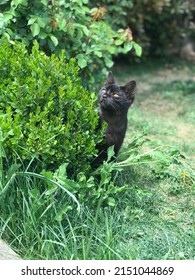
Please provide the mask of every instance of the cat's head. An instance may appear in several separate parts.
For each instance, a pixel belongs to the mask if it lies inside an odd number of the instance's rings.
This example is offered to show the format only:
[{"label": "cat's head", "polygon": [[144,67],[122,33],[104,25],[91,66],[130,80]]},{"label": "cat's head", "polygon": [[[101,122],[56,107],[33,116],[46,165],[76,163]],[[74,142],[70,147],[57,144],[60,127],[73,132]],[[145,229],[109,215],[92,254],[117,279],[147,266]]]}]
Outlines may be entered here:
[{"label": "cat's head", "polygon": [[135,93],[136,83],[135,81],[131,81],[129,82],[124,86],[119,86],[115,83],[114,78],[112,72],[109,72],[107,79],[104,84],[99,93],[99,103],[101,108],[107,110],[115,112],[122,112],[127,111],[133,102]]}]

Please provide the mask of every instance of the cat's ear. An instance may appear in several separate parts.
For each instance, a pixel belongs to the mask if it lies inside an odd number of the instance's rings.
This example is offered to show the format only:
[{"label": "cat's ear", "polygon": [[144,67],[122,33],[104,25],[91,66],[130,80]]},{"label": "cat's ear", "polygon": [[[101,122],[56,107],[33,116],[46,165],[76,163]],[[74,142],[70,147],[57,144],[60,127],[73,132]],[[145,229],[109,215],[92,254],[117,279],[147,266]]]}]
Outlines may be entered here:
[{"label": "cat's ear", "polygon": [[111,84],[115,84],[115,83],[113,75],[111,71],[109,71],[107,79],[105,82],[105,85]]},{"label": "cat's ear", "polygon": [[127,83],[123,88],[123,91],[124,89],[126,95],[128,99],[133,101],[135,93],[136,86],[136,82],[135,81],[131,81]]}]

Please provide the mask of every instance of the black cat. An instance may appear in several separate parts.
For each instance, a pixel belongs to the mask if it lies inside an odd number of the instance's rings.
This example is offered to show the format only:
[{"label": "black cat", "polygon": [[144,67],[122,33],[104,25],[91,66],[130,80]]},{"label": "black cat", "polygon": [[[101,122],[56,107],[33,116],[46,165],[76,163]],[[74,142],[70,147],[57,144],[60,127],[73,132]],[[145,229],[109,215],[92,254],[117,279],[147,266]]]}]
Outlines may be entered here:
[{"label": "black cat", "polygon": [[98,99],[99,103],[99,107],[100,125],[104,120],[107,124],[107,127],[105,131],[105,138],[103,143],[97,146],[98,151],[99,151],[98,155],[94,160],[92,164],[97,165],[101,164],[107,157],[107,150],[109,146],[114,146],[115,157],[117,156],[123,142],[127,128],[127,116],[128,110],[132,103],[133,103],[136,85],[136,81],[130,81],[124,86],[118,86],[115,82],[111,71],[109,73],[106,81],[100,90]]}]

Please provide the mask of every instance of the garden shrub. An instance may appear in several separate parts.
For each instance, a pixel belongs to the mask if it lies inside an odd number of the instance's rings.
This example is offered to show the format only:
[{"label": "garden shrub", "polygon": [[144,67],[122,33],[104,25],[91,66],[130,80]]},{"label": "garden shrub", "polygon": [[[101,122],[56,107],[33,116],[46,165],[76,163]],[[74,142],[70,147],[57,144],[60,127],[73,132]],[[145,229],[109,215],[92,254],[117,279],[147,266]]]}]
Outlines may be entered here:
[{"label": "garden shrub", "polygon": [[3,136],[3,145],[5,153],[9,160],[19,159],[23,162],[32,160],[33,157],[37,158],[36,165],[40,168],[37,170],[46,169],[54,170],[64,163],[69,163],[68,167],[72,174],[76,171],[86,171],[89,167],[90,161],[95,153],[95,146],[100,138],[97,133],[96,128],[98,120],[98,115],[95,108],[96,100],[95,94],[91,94],[81,86],[81,81],[78,75],[79,68],[75,63],[75,59],[66,60],[64,51],[59,56],[53,55],[49,57],[44,53],[39,50],[39,45],[35,41],[31,53],[29,54],[24,44],[18,43],[12,45],[6,40],[0,40],[0,125]]},{"label": "garden shrub", "polygon": [[4,35],[9,39],[15,41],[17,40],[22,41],[31,49],[34,38],[39,42],[41,50],[45,51],[49,56],[53,53],[58,54],[63,48],[66,52],[66,58],[75,57],[81,69],[80,74],[84,77],[83,84],[89,88],[95,85],[99,86],[108,70],[113,64],[112,56],[121,53],[128,53],[133,47],[140,56],[140,47],[128,36],[126,31],[118,32],[112,28],[112,23],[107,21],[106,16],[107,10],[100,6],[94,8],[95,5],[91,7],[88,0],[66,1],[57,0],[53,1],[41,0],[30,1],[24,0],[3,0],[0,4],[0,36]]}]

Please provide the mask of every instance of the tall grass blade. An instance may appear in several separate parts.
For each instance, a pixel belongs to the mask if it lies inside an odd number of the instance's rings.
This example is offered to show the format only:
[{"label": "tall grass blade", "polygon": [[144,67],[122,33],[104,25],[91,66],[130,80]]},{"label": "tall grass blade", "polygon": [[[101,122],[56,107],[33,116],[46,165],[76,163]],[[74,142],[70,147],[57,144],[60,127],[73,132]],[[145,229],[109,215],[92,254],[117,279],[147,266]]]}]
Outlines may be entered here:
[{"label": "tall grass blade", "polygon": [[74,195],[61,185],[55,181],[51,179],[44,177],[43,175],[31,172],[17,172],[16,175],[23,176],[32,176],[43,180],[57,186],[57,187],[61,189],[68,194],[77,205],[77,210],[80,214],[80,205],[78,201]]}]

